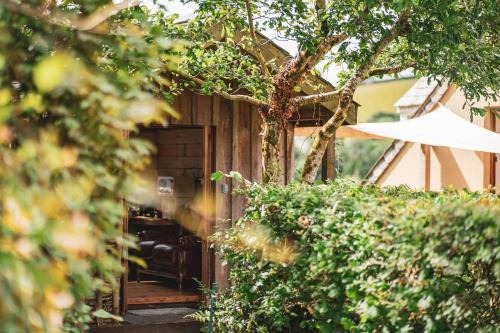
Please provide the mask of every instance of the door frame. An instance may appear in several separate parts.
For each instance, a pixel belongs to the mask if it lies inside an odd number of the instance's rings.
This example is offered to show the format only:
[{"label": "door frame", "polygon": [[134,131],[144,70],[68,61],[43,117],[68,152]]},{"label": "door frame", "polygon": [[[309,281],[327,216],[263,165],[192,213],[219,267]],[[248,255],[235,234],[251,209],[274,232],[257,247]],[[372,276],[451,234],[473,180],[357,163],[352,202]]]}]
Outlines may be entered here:
[{"label": "door frame", "polygon": [[[215,188],[214,183],[211,179],[211,175],[215,170],[215,135],[216,131],[214,126],[203,126],[203,156],[204,160],[203,167],[203,203],[206,208],[205,219],[204,223],[206,223],[205,228],[206,235],[212,235],[215,227]],[[206,239],[202,239],[202,283],[206,288],[210,288],[211,284],[214,280],[214,274],[215,268],[214,264],[215,260],[214,254],[211,248],[211,243]]]},{"label": "door frame", "polygon": [[[215,170],[215,126],[193,126],[173,125],[168,127],[158,126],[151,126],[151,128],[159,130],[198,128],[203,130],[203,169],[202,192],[204,204],[214,206],[206,209],[211,214],[202,221],[205,225],[204,229],[208,235],[212,234],[215,224],[215,189],[214,182],[210,180],[211,175]],[[201,265],[202,277],[201,283],[208,288],[214,280],[215,265],[214,252],[208,239],[202,239],[202,261]],[[120,314],[123,316],[127,314],[128,310],[128,248],[125,246],[122,250],[122,264],[123,272],[120,281],[119,303],[120,307]],[[124,214],[122,221],[122,230],[123,236],[127,234],[129,229],[128,206],[126,200],[123,200]],[[124,139],[130,139],[127,132]],[[164,303],[168,305],[174,303]]]}]

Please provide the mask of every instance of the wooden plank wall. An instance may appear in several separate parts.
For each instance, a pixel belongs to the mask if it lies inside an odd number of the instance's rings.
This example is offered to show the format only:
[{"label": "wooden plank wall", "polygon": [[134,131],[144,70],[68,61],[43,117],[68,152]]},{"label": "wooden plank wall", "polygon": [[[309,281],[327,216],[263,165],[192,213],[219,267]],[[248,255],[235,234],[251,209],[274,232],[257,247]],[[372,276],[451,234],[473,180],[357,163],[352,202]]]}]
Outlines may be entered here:
[{"label": "wooden plank wall", "polygon": [[[177,120],[171,119],[171,125],[184,126],[215,126],[215,171],[222,171],[226,173],[230,171],[236,171],[249,180],[262,181],[262,166],[261,141],[262,121],[256,108],[248,103],[228,101],[218,96],[203,96],[186,90],[181,96],[175,98],[173,107],[180,113],[181,119]],[[226,227],[241,216],[245,205],[244,198],[231,195],[233,188],[231,180],[225,179],[215,185],[215,206],[217,223],[222,227]],[[293,134],[293,125],[288,131],[284,131],[282,140],[283,152],[281,159],[283,170],[287,172],[287,181],[291,178],[291,163],[287,162],[287,157],[292,156]],[[228,271],[219,258],[215,258],[215,280],[222,288],[226,286]]]},{"label": "wooden plank wall", "polygon": [[[216,132],[216,169],[226,172],[237,171],[244,177],[251,180],[262,181],[261,134],[261,119],[256,108],[248,103],[238,102],[232,102],[216,96],[204,96],[187,91],[174,99],[174,106],[181,116],[179,120],[172,119],[171,125],[204,126],[216,126]],[[245,203],[242,198],[232,198],[231,207],[231,218],[235,219],[240,217]],[[228,201],[225,195],[220,192],[221,183],[215,195],[223,197]]]},{"label": "wooden plank wall", "polygon": [[[496,161],[497,155],[493,153],[483,153],[483,185],[484,189],[488,189],[490,192],[495,193],[497,189],[495,187],[497,182],[496,177],[496,163],[500,162]],[[497,120],[495,115],[493,111],[486,109],[486,113],[484,119],[484,128],[489,130],[493,132],[497,132],[496,124]]]},{"label": "wooden plank wall", "polygon": [[[232,171],[238,171],[247,179],[260,182],[262,178],[262,168],[261,141],[262,121],[255,107],[246,103],[232,102],[216,96],[204,96],[189,91],[185,91],[173,100],[173,107],[181,115],[180,120],[168,116],[169,126],[167,131],[159,131],[154,128],[148,128],[141,130],[141,136],[149,139],[157,144],[158,154],[154,157],[151,165],[146,172],[152,184],[156,184],[157,175],[205,177],[213,171],[221,171],[225,173]],[[232,195],[233,185],[231,179],[224,179],[215,185],[215,215],[220,227],[225,228],[230,226],[232,222],[241,216],[245,204],[243,198]],[[203,137],[202,133],[208,133],[207,126],[213,126],[214,130],[209,132],[215,134],[214,146],[215,156],[214,170],[203,174]],[[290,179],[293,138],[293,124],[283,133],[282,144],[284,149],[281,158],[282,165],[286,173],[285,179]],[[213,267],[213,277],[221,289],[227,287],[228,275],[228,268],[219,257],[215,257]]]},{"label": "wooden plank wall", "polygon": [[[215,125],[215,169],[222,172],[227,173],[232,170],[232,127],[233,123],[232,102],[216,96],[213,99],[213,120]],[[231,226],[232,210],[232,184],[230,179],[224,178],[220,183],[216,184],[215,197],[217,228],[227,228]],[[220,288],[225,289],[228,285],[228,278],[229,272],[228,267],[219,256],[215,256],[214,278]]]},{"label": "wooden plank wall", "polygon": [[262,119],[260,116],[256,107],[252,106],[252,110],[251,112],[252,116],[251,125],[252,126],[251,133],[252,142],[251,149],[251,164],[252,162],[251,171],[251,180],[259,182],[263,181],[262,180],[262,134],[261,136],[262,128]]},{"label": "wooden plank wall", "polygon": [[[252,175],[252,143],[256,140],[252,140],[252,108],[247,103],[233,102],[233,161],[232,166],[234,171],[238,171],[245,179],[251,179]],[[245,203],[243,197],[239,195],[235,195],[233,198],[232,217],[234,221],[242,215]]]}]

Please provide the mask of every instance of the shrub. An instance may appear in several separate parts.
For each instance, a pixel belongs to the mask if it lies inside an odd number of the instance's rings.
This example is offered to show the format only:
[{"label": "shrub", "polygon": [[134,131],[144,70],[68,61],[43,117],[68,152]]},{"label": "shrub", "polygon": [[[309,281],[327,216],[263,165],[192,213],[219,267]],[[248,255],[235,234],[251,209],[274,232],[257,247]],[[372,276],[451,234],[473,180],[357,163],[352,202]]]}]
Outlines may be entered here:
[{"label": "shrub", "polygon": [[[139,187],[135,185],[141,169],[146,165],[152,146],[147,142],[125,137],[126,131],[135,131],[138,123],[162,120],[170,109],[163,97],[168,91],[162,72],[174,66],[172,53],[180,47],[165,40],[161,24],[142,8],[136,7],[116,12],[110,0],[54,1],[0,1],[0,333],[84,331],[92,317],[111,317],[101,309],[93,312],[86,304],[96,291],[108,295],[111,288],[118,293],[118,278],[121,273],[121,248],[134,244],[122,233],[123,199],[131,199]],[[79,27],[106,19],[94,29]]]},{"label": "shrub", "polygon": [[231,230],[218,235],[224,239],[220,248],[221,254],[230,266],[230,287],[218,295],[214,326],[218,332],[491,332],[499,327],[500,229],[500,199],[494,195],[448,190],[441,193],[419,192],[404,187],[386,188],[359,185],[345,180],[325,185],[290,185],[285,187],[252,185],[242,192],[249,198],[244,215]]}]

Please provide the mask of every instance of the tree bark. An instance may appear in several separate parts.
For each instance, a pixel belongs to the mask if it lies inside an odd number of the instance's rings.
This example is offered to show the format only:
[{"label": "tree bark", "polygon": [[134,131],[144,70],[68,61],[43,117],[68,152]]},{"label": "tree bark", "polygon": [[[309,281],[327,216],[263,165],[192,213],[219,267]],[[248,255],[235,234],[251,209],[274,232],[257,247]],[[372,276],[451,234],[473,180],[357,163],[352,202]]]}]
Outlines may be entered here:
[{"label": "tree bark", "polygon": [[283,170],[280,164],[280,138],[282,130],[282,126],[280,120],[264,114],[263,119],[262,155],[263,171],[262,179],[264,184],[273,183],[279,183],[281,182]]},{"label": "tree bark", "polygon": [[334,114],[321,129],[316,136],[305,162],[302,175],[302,182],[310,183],[314,182],[316,175],[321,164],[322,158],[327,148],[331,138],[333,137],[337,128],[341,126],[344,121],[353,102],[353,96],[356,89],[363,80],[364,73],[357,74],[347,84],[341,95],[338,108]]},{"label": "tree bark", "polygon": [[303,78],[292,78],[293,74],[297,71],[298,58],[294,58],[278,73],[273,78],[273,87],[269,91],[269,103],[267,107],[261,107],[259,111],[263,121],[262,155],[263,159],[263,184],[274,183],[283,183],[284,178],[283,175],[284,171],[280,163],[280,137],[288,122],[292,115],[298,111],[299,105],[295,99],[294,87],[299,84]]}]

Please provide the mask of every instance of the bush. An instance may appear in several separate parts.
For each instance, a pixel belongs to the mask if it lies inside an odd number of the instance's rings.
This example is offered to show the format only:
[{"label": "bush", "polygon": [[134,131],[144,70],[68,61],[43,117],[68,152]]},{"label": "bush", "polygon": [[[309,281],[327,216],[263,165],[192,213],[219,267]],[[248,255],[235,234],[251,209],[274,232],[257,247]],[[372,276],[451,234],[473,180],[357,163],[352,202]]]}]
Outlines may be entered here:
[{"label": "bush", "polygon": [[86,304],[94,294],[109,295],[111,288],[117,295],[123,246],[133,246],[132,240],[122,234],[123,200],[137,196],[139,172],[148,162],[152,146],[147,142],[125,137],[125,133],[137,130],[137,124],[163,120],[170,109],[163,96],[169,92],[162,73],[173,66],[178,45],[165,40],[162,25],[145,10],[135,7],[116,13],[94,29],[77,29],[77,25],[105,17],[112,5],[110,0],[54,1],[0,1],[0,333],[50,332],[81,332],[86,330],[91,317],[111,317],[101,309],[94,312]]},{"label": "bush", "polygon": [[248,198],[247,210],[233,229],[219,236],[225,238],[219,251],[230,266],[230,288],[218,294],[215,324],[216,332],[489,332],[499,328],[500,228],[500,201],[498,196],[449,190],[439,193],[414,191],[405,187],[385,188],[357,185],[346,180],[326,185],[292,185],[285,187],[252,185],[243,192]]}]

